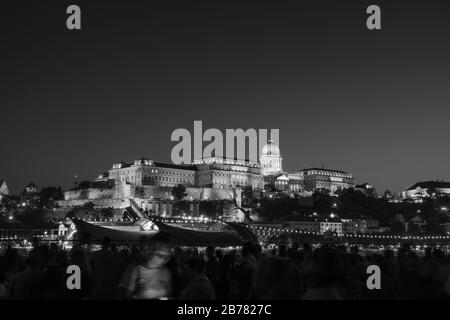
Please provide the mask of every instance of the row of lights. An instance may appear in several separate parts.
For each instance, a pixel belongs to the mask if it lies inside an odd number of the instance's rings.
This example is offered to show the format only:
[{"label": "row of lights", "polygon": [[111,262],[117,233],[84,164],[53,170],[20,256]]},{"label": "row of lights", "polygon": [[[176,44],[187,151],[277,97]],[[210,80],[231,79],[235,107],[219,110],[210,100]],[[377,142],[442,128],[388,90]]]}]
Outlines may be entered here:
[{"label": "row of lights", "polygon": [[416,240],[437,239],[449,239],[450,237],[450,236],[401,236],[383,235],[352,235],[350,234],[345,236],[354,237],[365,237],[382,239],[386,239],[390,238],[391,239],[398,239],[411,240],[409,239]]},{"label": "row of lights", "polygon": [[[21,238],[17,235],[13,235],[15,236],[1,237],[0,236],[0,240],[16,240]],[[43,234],[38,235],[34,235],[31,237],[39,238],[43,238],[49,235],[47,233],[46,231],[45,234],[41,235]],[[51,236],[56,237],[56,235],[53,235]]]},{"label": "row of lights", "polygon": [[84,218],[81,220],[91,222],[112,222],[116,221],[117,222],[130,221],[130,220],[126,218],[124,219],[115,219],[117,220],[111,219],[88,219]]},{"label": "row of lights", "polygon": [[216,222],[220,222],[220,220],[204,217],[190,217],[192,216],[187,217],[183,216],[184,217],[167,218],[166,217],[165,222],[170,223],[203,223]]},{"label": "row of lights", "polygon": [[15,237],[2,237],[1,236],[0,241],[7,241],[18,240],[17,236],[13,236]]},{"label": "row of lights", "polygon": [[[450,239],[450,236],[404,236],[382,235],[360,235],[346,234],[345,237],[367,238],[374,239],[372,238],[379,239],[393,239],[416,240],[437,239]],[[305,234],[322,235],[322,233],[313,231],[294,230],[288,229],[275,228],[265,227],[260,227],[256,226],[251,228],[259,229],[267,231],[281,232],[288,233],[298,233]]]},{"label": "row of lights", "polygon": [[[450,236],[404,236],[382,235],[360,235],[346,234],[345,237],[356,238],[382,239],[392,239],[415,240],[429,240],[446,239],[450,239]],[[265,227],[251,226],[251,228],[259,229],[267,231],[279,232],[290,233],[311,234],[316,235],[322,235],[322,233],[313,231],[294,230],[288,229],[275,228]],[[219,222],[219,220],[203,217],[181,216],[183,217],[178,217],[173,220],[167,221],[170,223],[175,223],[180,221],[181,218],[185,222],[193,223],[198,222]],[[90,221],[108,221],[112,222],[113,219],[99,219],[94,220],[87,220]],[[116,221],[126,221],[125,219]]]},{"label": "row of lights", "polygon": [[[180,217],[173,217],[171,218],[177,220],[181,219],[184,220],[188,220],[192,222],[218,222],[219,220],[214,219],[206,217],[197,217],[187,216],[184,216]],[[131,221],[127,218],[123,219],[116,219],[116,220],[109,218],[111,219],[90,219],[84,218],[81,220],[91,222],[112,222],[117,221],[115,222]],[[164,220],[164,218],[168,219],[166,217],[161,216]]]}]

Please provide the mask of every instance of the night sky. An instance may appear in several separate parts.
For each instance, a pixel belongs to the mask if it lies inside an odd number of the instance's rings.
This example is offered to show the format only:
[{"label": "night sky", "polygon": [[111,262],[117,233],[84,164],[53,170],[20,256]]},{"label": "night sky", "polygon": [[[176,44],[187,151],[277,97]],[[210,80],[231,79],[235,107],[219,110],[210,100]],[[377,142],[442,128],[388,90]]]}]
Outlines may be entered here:
[{"label": "night sky", "polygon": [[[31,180],[39,186],[72,187],[75,173],[82,180],[92,179],[116,162],[133,160],[144,156],[159,162],[170,162],[172,130],[186,128],[193,132],[193,120],[203,120],[204,130],[211,128],[279,128],[283,169],[289,172],[314,166],[322,166],[352,172],[358,183],[371,182],[380,193],[387,189],[398,192],[420,180],[450,180],[449,118],[450,114],[450,6],[449,1],[226,1],[74,1],[21,1],[0,4],[0,127],[1,131],[0,180],[5,179],[14,193],[19,193]],[[82,31],[69,31],[66,27],[66,7],[71,4],[80,5],[82,12]],[[366,7],[377,3],[382,9],[382,31],[369,31],[366,27]]]}]

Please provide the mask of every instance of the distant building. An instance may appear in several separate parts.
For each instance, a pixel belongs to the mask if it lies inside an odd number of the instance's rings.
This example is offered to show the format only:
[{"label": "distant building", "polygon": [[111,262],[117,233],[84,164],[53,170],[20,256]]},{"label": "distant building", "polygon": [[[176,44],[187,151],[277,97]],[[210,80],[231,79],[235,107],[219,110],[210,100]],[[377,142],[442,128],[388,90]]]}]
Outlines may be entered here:
[{"label": "distant building", "polygon": [[264,179],[264,188],[267,190],[281,191],[287,193],[296,193],[304,191],[302,177],[297,174],[284,172],[282,168],[282,159],[279,147],[278,145],[274,144],[272,140],[269,140],[268,144],[263,146],[260,158],[260,162],[261,168],[260,173]]},{"label": "distant building", "polygon": [[262,223],[253,223],[248,225],[249,229],[258,237],[260,241],[267,241],[271,237],[278,236],[283,234],[282,230],[285,225],[283,223],[275,222],[266,222]]},{"label": "distant building", "polygon": [[262,240],[266,240],[274,236],[279,236],[291,232],[300,231],[322,233],[322,234],[332,232],[342,237],[342,224],[339,219],[329,219],[319,216],[315,219],[294,221],[273,222],[253,223],[248,225],[248,226],[256,236]]},{"label": "distant building", "polygon": [[343,231],[343,233],[348,234],[366,233],[367,231],[367,223],[365,220],[361,219],[342,219]]},{"label": "distant building", "polygon": [[69,228],[69,224],[65,224],[61,222],[60,221],[58,228],[58,236],[63,237],[67,235]]},{"label": "distant building", "polygon": [[379,221],[374,219],[367,219],[367,231],[370,233],[376,233],[381,232],[380,230]]},{"label": "distant building", "polygon": [[416,215],[416,216],[410,219],[409,223],[406,224],[406,231],[410,230],[412,224],[413,225],[417,225],[418,229],[418,230],[422,230],[427,224],[425,220],[420,217],[421,216]]},{"label": "distant building", "polygon": [[320,232],[320,222],[317,218],[317,220],[310,219],[312,220],[287,221],[286,220],[286,224],[294,231],[298,230],[299,231]]},{"label": "distant building", "polygon": [[282,168],[282,158],[280,152],[279,147],[271,141],[263,147],[260,159],[261,169],[261,174],[264,178],[265,185],[265,189],[272,189],[287,193],[310,193],[320,189],[326,189],[333,193],[340,189],[346,189],[354,186],[354,180],[352,174],[343,171],[320,168],[304,169],[294,173],[284,172]]},{"label": "distant building", "polygon": [[343,234],[342,222],[332,221],[323,221],[321,222],[320,223],[320,233],[324,233],[329,232],[337,233],[338,236],[342,236]]},{"label": "distant building", "polygon": [[[437,194],[450,195],[450,182],[438,181],[426,181],[422,182],[418,182],[406,190],[402,192],[402,199],[412,199],[414,200],[434,196]],[[436,194],[429,194],[434,193]]]},{"label": "distant building", "polygon": [[39,199],[39,194],[38,187],[32,182],[29,184],[28,184],[21,194],[21,202],[25,203],[26,204],[31,204],[37,202]]},{"label": "distant building", "polygon": [[8,187],[6,183],[6,181],[2,180],[0,180],[0,201],[4,198],[2,197],[8,196],[10,192],[9,191]]},{"label": "distant building", "polygon": [[32,194],[36,193],[38,192],[38,188],[32,181],[25,189],[25,193]]},{"label": "distant building", "polygon": [[282,195],[292,196],[309,194],[319,188],[326,188],[333,192],[340,188],[345,188],[353,185],[353,178],[351,174],[341,171],[322,169],[309,169],[294,173],[283,172],[282,159],[279,146],[270,141],[262,147],[259,162],[218,157],[211,157],[195,160],[191,165],[178,165],[156,162],[146,158],[142,158],[131,163],[123,162],[114,163],[108,171],[101,174],[92,182],[84,183],[75,188],[64,193],[64,200],[58,203],[61,207],[79,206],[91,200],[98,206],[110,206],[116,208],[122,208],[128,206],[130,198],[136,200],[141,208],[152,208],[162,201],[174,201],[170,190],[177,185],[183,185],[186,189],[185,200],[193,201],[212,200],[234,200],[239,207],[242,191],[255,191],[256,195],[270,197]]},{"label": "distant building", "polygon": [[204,187],[218,189],[232,189],[237,187],[248,188],[254,190],[262,190],[264,185],[264,180],[260,173],[261,169],[260,165],[256,162],[232,159],[212,157],[194,161],[193,165],[196,167],[196,185],[199,187]]},{"label": "distant building", "polygon": [[446,234],[450,234],[450,222],[447,222],[442,225]]},{"label": "distant building", "polygon": [[260,158],[261,172],[262,176],[275,176],[283,172],[282,169],[282,158],[280,152],[279,145],[274,144],[272,140],[269,140],[268,144],[264,145],[262,149]]},{"label": "distant building", "polygon": [[342,171],[322,168],[312,168],[308,169],[304,169],[298,172],[298,175],[303,178],[304,187],[306,191],[314,191],[318,189],[325,189],[329,190],[333,193],[340,189],[344,189],[354,187],[354,179],[351,173],[346,172]]},{"label": "distant building", "polygon": [[390,228],[388,227],[379,227],[379,231],[377,232],[382,233],[386,233],[390,231]]},{"label": "distant building", "polygon": [[344,234],[348,234],[369,233],[375,233],[379,232],[379,224],[378,220],[361,218],[356,218],[358,219],[342,219],[342,223],[343,231]]},{"label": "distant building", "polygon": [[297,221],[289,221],[285,223],[293,230],[310,231],[321,233],[334,232],[339,236],[343,235],[343,223],[339,217],[335,216],[329,217],[325,217],[316,215],[308,219],[301,220]]},{"label": "distant building", "polygon": [[371,195],[375,193],[375,189],[373,185],[368,183],[364,183],[364,184],[356,185],[355,184],[354,189],[363,193],[367,196],[367,195]]},{"label": "distant building", "polygon": [[149,186],[172,187],[181,184],[188,186],[193,186],[195,183],[195,177],[196,169],[194,166],[184,165],[175,165],[155,162],[145,158],[130,163],[120,162],[113,165],[113,167],[106,174],[101,175],[97,181],[101,180],[104,181],[109,179],[113,180],[117,183],[126,183],[138,186],[149,185]]},{"label": "distant building", "polygon": [[313,191],[319,188],[326,188],[332,191],[352,185],[352,175],[341,171],[320,169],[322,174],[315,175],[309,170],[304,170],[299,173],[292,173],[284,172],[282,168],[282,159],[278,145],[269,140],[267,144],[263,146],[259,163],[242,160],[214,157],[210,157],[196,160],[190,165],[175,165],[155,162],[145,158],[130,163],[122,162],[116,163],[108,172],[101,174],[95,181],[100,184],[96,187],[106,187],[111,188],[112,184],[124,183],[134,186],[172,187],[181,184],[189,188],[206,188],[231,190],[238,187],[259,191],[266,189],[284,192],[290,194],[304,192],[306,185]]}]

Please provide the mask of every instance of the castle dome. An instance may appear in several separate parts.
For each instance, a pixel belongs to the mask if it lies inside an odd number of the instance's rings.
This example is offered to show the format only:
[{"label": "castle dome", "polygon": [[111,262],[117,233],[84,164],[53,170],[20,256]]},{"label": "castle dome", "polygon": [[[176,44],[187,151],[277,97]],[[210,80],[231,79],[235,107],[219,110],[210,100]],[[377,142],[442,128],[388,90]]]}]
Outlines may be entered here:
[{"label": "castle dome", "polygon": [[262,149],[261,156],[266,156],[271,155],[280,156],[280,152],[279,147],[278,145],[274,144],[272,140],[268,140],[270,141],[265,145],[264,145]]}]

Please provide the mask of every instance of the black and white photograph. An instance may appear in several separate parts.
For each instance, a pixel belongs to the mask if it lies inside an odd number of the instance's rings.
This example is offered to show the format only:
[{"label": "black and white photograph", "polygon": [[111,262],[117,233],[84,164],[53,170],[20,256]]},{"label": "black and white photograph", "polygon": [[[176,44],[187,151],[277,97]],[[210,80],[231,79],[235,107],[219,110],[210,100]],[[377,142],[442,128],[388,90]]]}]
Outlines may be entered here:
[{"label": "black and white photograph", "polygon": [[102,306],[146,299],[144,306],[164,308],[168,318],[185,319],[281,316],[278,299],[298,308],[312,300],[367,301],[450,301],[450,2],[438,0],[405,1],[327,0],[313,1],[187,0],[181,1],[45,0],[41,1],[5,1],[0,4],[0,306],[16,301],[63,302],[67,309],[106,300]]}]

